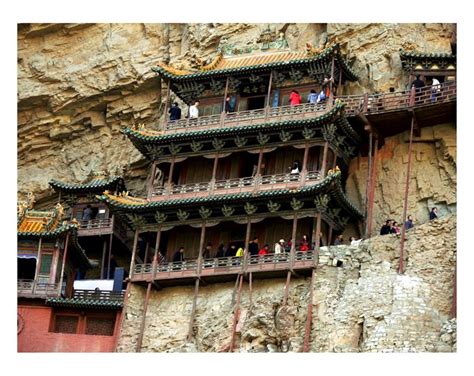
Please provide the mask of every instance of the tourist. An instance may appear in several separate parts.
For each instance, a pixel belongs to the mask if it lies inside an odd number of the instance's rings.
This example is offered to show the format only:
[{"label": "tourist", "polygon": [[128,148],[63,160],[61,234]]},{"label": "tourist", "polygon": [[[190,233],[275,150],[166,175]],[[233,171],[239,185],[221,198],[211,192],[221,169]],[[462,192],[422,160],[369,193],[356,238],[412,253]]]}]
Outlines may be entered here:
[{"label": "tourist", "polygon": [[339,245],[343,245],[344,239],[343,241],[343,237],[342,235],[338,235],[335,240],[334,243],[334,245],[338,246]]},{"label": "tourist", "polygon": [[209,258],[211,257],[212,243],[208,243],[204,249],[203,248],[202,254],[202,258]]},{"label": "tourist", "polygon": [[324,90],[322,89],[319,94],[317,99],[316,103],[318,103],[325,100],[326,98],[326,96]]},{"label": "tourist", "polygon": [[181,119],[181,110],[177,102],[174,102],[168,112],[169,112],[170,116],[170,120],[172,121]]},{"label": "tourist", "polygon": [[318,97],[318,95],[314,89],[311,89],[310,93],[309,94],[307,99],[308,103],[313,104],[317,103]]},{"label": "tourist", "polygon": [[225,106],[225,111],[227,114],[230,113],[234,112],[234,107],[231,103],[231,97],[229,96],[226,97]]},{"label": "tourist", "polygon": [[380,231],[380,235],[383,235],[390,234],[391,228],[391,220],[386,220],[386,223],[382,226]]},{"label": "tourist", "polygon": [[175,253],[173,257],[173,262],[184,262],[184,248],[182,245]]},{"label": "tourist", "polygon": [[190,105],[189,112],[189,118],[192,119],[197,119],[199,116],[199,112],[198,108],[199,104],[199,101],[195,101],[195,104],[191,106]]},{"label": "tourist", "polygon": [[258,254],[259,256],[263,256],[269,253],[269,245],[267,244],[265,244],[263,248],[259,250]]},{"label": "tourist", "polygon": [[432,220],[437,219],[438,217],[437,213],[438,211],[436,207],[433,207],[429,215],[429,219]]},{"label": "tourist", "polygon": [[[419,74],[417,74],[416,77],[417,78],[413,81],[411,86],[415,88],[416,89],[419,89],[425,86],[425,82],[422,80],[421,79]],[[420,90],[416,90],[418,91]]]},{"label": "tourist", "polygon": [[220,258],[225,257],[225,255],[224,244],[221,243],[218,247],[218,248],[217,252],[215,256],[216,258]]},{"label": "tourist", "polygon": [[301,239],[299,250],[302,252],[305,252],[309,250],[309,245],[308,238],[306,234],[305,233],[302,237],[302,241]]},{"label": "tourist", "polygon": [[440,82],[435,78],[432,79],[431,92],[431,102],[436,102],[438,94],[439,96],[441,89],[441,87]]},{"label": "tourist", "polygon": [[323,82],[322,87],[324,94],[325,98],[329,98],[331,94],[331,82],[333,82],[333,78],[331,77],[325,77]]},{"label": "tourist", "polygon": [[413,220],[411,215],[408,215],[407,219],[405,223],[405,229],[408,230],[409,230],[409,229],[414,227]]},{"label": "tourist", "polygon": [[93,215],[93,211],[91,207],[91,205],[87,205],[86,209],[84,209],[83,215],[82,219],[84,220],[82,221],[89,221],[91,220]]},{"label": "tourist", "polygon": [[258,241],[258,237],[254,237],[252,241],[250,243],[248,248],[250,255],[250,256],[254,256],[258,255],[259,250]]},{"label": "tourist", "polygon": [[296,174],[300,173],[301,170],[299,161],[295,160],[292,167],[290,167],[291,174]]},{"label": "tourist", "polygon": [[226,251],[225,256],[226,257],[232,257],[236,255],[236,245],[234,244],[229,244],[229,245]]},{"label": "tourist", "polygon": [[350,238],[350,245],[353,246],[358,246],[360,243],[362,239],[357,239],[353,236],[351,237]]},{"label": "tourist", "polygon": [[279,242],[275,243],[274,249],[274,253],[276,254],[280,254],[284,252],[285,249],[284,244],[285,246],[285,241],[284,239],[280,239]]},{"label": "tourist", "polygon": [[244,253],[244,251],[242,247],[239,247],[235,255],[237,257],[243,257]]},{"label": "tourist", "polygon": [[291,252],[292,246],[292,239],[289,239],[284,248],[287,253]]},{"label": "tourist", "polygon": [[393,224],[392,224],[390,233],[395,234],[400,234],[400,227],[399,227],[397,222],[395,221],[393,221]]},{"label": "tourist", "polygon": [[291,106],[300,105],[302,102],[301,96],[298,91],[294,90],[292,90],[289,98],[290,104]]}]

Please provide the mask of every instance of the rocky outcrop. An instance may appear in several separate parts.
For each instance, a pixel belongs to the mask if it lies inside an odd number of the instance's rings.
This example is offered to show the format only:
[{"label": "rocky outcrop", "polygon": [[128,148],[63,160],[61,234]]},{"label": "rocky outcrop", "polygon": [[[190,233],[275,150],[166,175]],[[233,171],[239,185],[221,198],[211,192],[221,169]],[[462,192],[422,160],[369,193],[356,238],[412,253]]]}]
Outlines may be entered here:
[{"label": "rocky outcrop", "polygon": [[[313,315],[310,348],[312,352],[456,352],[456,319],[448,319],[452,307],[456,252],[456,216],[449,216],[411,229],[407,232],[404,275],[398,272],[400,238],[394,235],[378,236],[363,242],[358,246],[338,246],[321,249],[313,293]],[[196,317],[192,324],[193,340],[186,342],[191,312],[194,287],[173,287],[154,292],[151,297],[146,321],[142,351],[156,352],[223,352],[229,349],[235,304],[235,285],[231,283],[203,285],[198,294]],[[240,315],[236,330],[235,349],[241,352],[301,352],[303,347],[311,278],[291,278],[288,305],[283,305],[285,279],[254,280],[251,302],[247,283],[243,289]],[[117,351],[134,351],[143,304],[144,288],[133,284]]]}]

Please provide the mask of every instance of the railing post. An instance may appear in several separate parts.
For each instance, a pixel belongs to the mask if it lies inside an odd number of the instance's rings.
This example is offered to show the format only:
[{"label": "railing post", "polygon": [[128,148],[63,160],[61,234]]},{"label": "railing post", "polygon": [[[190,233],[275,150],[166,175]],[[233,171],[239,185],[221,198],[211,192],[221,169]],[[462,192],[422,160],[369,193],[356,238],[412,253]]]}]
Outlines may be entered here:
[{"label": "railing post", "polygon": [[293,270],[295,260],[296,242],[297,220],[298,221],[297,211],[295,211],[294,214],[293,222],[292,235],[292,246],[290,252],[290,269]]},{"label": "railing post", "polygon": [[364,113],[367,113],[368,111],[368,93],[364,93],[363,105],[363,109],[362,109]]},{"label": "railing post", "polygon": [[175,161],[175,157],[173,156],[170,164],[170,168],[169,173],[167,185],[167,195],[170,195],[171,193],[172,176],[173,174]]},{"label": "railing post", "polygon": [[324,145],[323,156],[322,164],[321,169],[321,178],[324,178],[326,174],[326,169],[327,159],[328,149],[329,145],[327,141],[326,141]]},{"label": "railing post", "polygon": [[305,185],[305,180],[307,173],[307,163],[309,151],[309,142],[306,142],[305,147],[303,161],[302,170],[300,176],[300,185]]},{"label": "railing post", "polygon": [[413,86],[410,91],[409,101],[409,105],[410,107],[414,106],[415,102],[416,94],[416,88]]},{"label": "railing post", "polygon": [[201,229],[200,244],[200,245],[197,263],[197,276],[199,277],[200,273],[201,275],[203,260],[203,254],[202,256],[204,246],[205,234],[206,225],[206,221],[204,219],[202,225]]},{"label": "railing post", "polygon": [[135,231],[135,233],[133,245],[131,260],[129,274],[130,278],[132,277],[134,273],[135,259],[137,247],[138,238],[139,232],[138,227]]},{"label": "railing post", "polygon": [[161,236],[161,225],[158,226],[157,234],[156,237],[157,235],[155,246],[155,250],[152,263],[152,280],[154,280],[156,276],[156,272],[158,260],[158,256],[160,240]]}]

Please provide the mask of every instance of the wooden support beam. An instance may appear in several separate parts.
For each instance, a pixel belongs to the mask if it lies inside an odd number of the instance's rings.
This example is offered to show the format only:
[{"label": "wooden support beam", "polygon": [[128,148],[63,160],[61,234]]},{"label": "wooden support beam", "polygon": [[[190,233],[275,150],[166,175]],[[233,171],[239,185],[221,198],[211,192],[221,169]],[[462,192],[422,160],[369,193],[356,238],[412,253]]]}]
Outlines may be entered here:
[{"label": "wooden support beam", "polygon": [[218,164],[219,158],[219,153],[217,152],[215,157],[213,166],[212,175],[210,183],[210,191],[213,192],[214,190],[216,180],[216,176]]},{"label": "wooden support beam", "polygon": [[150,281],[147,286],[147,289],[144,304],[139,334],[137,340],[136,347],[136,351],[137,353],[141,352],[141,348],[144,334],[144,330],[146,319],[146,315],[149,303],[149,301],[151,293],[151,287],[152,283]]},{"label": "wooden support beam", "polygon": [[200,243],[199,247],[198,264],[197,268],[198,276],[199,276],[202,269],[203,257],[203,253],[205,237],[206,222],[207,221],[203,220],[201,227]]},{"label": "wooden support beam", "polygon": [[[314,250],[319,252],[320,244],[321,224],[321,213],[319,212],[316,217],[316,233],[313,237],[315,244]],[[315,257],[314,262],[315,260],[315,264],[317,264],[317,260]]]},{"label": "wooden support beam", "polygon": [[157,164],[156,161],[153,161],[152,165],[150,178],[148,183],[147,196],[148,199],[151,199],[154,188],[153,184],[154,178],[156,172],[156,168]]},{"label": "wooden support beam", "polygon": [[341,96],[342,92],[342,70],[340,66],[339,71],[339,76],[337,90],[337,95],[340,96]]},{"label": "wooden support beam", "polygon": [[250,235],[251,227],[251,220],[250,215],[248,218],[246,232],[244,255],[243,266],[243,271],[245,274],[247,267],[247,262],[250,257],[249,250]]},{"label": "wooden support beam", "polygon": [[273,71],[271,71],[270,74],[267,93],[265,104],[265,119],[267,120],[269,116],[270,106],[270,99],[272,83],[273,75]]},{"label": "wooden support beam", "polygon": [[298,222],[297,211],[294,211],[293,223],[292,228],[292,244],[290,252],[290,269],[293,273],[293,268],[295,260],[296,242],[297,222]]},{"label": "wooden support beam", "polygon": [[240,275],[239,286],[239,288],[237,296],[237,301],[234,310],[234,316],[232,326],[231,340],[229,348],[229,352],[233,352],[234,348],[234,345],[236,328],[240,314],[240,304],[241,296],[243,281],[243,275]]},{"label": "wooden support beam", "polygon": [[35,270],[35,276],[33,290],[33,294],[35,291],[36,287],[39,277],[41,260],[42,258],[42,254],[41,250],[42,246],[42,239],[40,236],[39,240],[37,254],[38,255],[37,262]]},{"label": "wooden support beam", "polygon": [[164,127],[165,127],[169,120],[168,111],[170,96],[171,79],[168,79],[167,82],[167,86],[166,99],[164,111],[164,118],[166,119],[164,123]]},{"label": "wooden support beam", "polygon": [[103,248],[101,262],[101,266],[100,277],[101,279],[105,279],[105,264],[107,256],[107,242],[105,237],[104,236],[103,243]]},{"label": "wooden support beam", "polygon": [[171,190],[172,178],[173,173],[174,169],[175,160],[175,156],[173,156],[171,162],[169,171],[169,175],[167,185],[168,192],[169,194]]},{"label": "wooden support beam", "polygon": [[135,231],[135,233],[133,245],[131,260],[129,274],[130,278],[131,278],[134,272],[135,260],[137,248],[137,246],[139,231],[137,228]]},{"label": "wooden support beam", "polygon": [[408,199],[409,185],[411,168],[412,154],[412,150],[414,123],[414,119],[412,118],[410,133],[409,145],[408,154],[408,163],[407,167],[405,188],[404,199],[402,222],[403,224],[401,233],[400,250],[399,268],[398,270],[399,274],[404,274],[404,245],[405,241],[406,229],[405,222],[407,217]]},{"label": "wooden support beam", "polygon": [[251,306],[252,303],[252,282],[253,284],[252,276],[252,272],[250,272],[249,275],[249,300]]},{"label": "wooden support beam", "polygon": [[114,351],[117,352],[117,348],[119,339],[120,339],[120,335],[124,332],[122,331],[123,327],[123,324],[125,316],[126,310],[128,307],[128,303],[130,292],[131,283],[130,280],[127,282],[127,286],[125,291],[124,298],[123,306],[121,315],[120,320],[119,329],[118,327],[116,338],[114,344]]},{"label": "wooden support beam", "polygon": [[148,259],[149,247],[149,243],[147,239],[146,242],[145,253],[143,263],[148,263]]},{"label": "wooden support beam", "polygon": [[300,180],[301,185],[304,185],[307,173],[307,164],[309,151],[310,145],[309,147],[309,142],[306,142],[305,145],[303,160],[301,175]]},{"label": "wooden support beam", "polygon": [[238,274],[236,280],[232,295],[231,302],[232,307],[235,303],[236,296],[238,289],[240,277],[240,274]]},{"label": "wooden support beam", "polygon": [[221,127],[223,127],[225,121],[226,111],[226,99],[228,94],[229,76],[226,77],[226,82],[225,86],[223,102],[223,106],[221,114],[220,123]]},{"label": "wooden support beam", "polygon": [[109,279],[112,277],[110,271],[112,251],[113,233],[110,234],[109,243],[108,255],[107,270],[107,279]]},{"label": "wooden support beam", "polygon": [[284,291],[283,306],[286,306],[287,304],[288,297],[289,293],[289,285],[291,278],[291,274],[292,274],[290,270],[287,272],[287,276]]},{"label": "wooden support beam", "polygon": [[321,176],[323,179],[326,175],[326,170],[327,158],[329,143],[326,141],[324,145],[323,157],[321,169]]},{"label": "wooden support beam", "polygon": [[332,225],[330,225],[327,239],[327,245],[329,246],[331,245],[332,237],[333,228]]},{"label": "wooden support beam", "polygon": [[152,280],[154,281],[156,277],[157,268],[158,262],[158,256],[159,248],[161,237],[161,225],[159,225],[157,232],[156,239],[154,255],[152,265]]},{"label": "wooden support beam", "polygon": [[456,264],[455,266],[454,277],[453,296],[452,304],[451,308],[450,317],[452,318],[456,318],[457,316],[457,273]]},{"label": "wooden support beam", "polygon": [[329,82],[330,87],[330,91],[329,106],[331,107],[333,106],[334,96],[334,84],[333,86],[334,77],[335,59],[334,55],[333,53],[331,64],[331,71],[330,84]]},{"label": "wooden support beam", "polygon": [[196,309],[197,303],[197,299],[199,288],[199,284],[200,280],[198,277],[195,282],[195,288],[194,292],[193,301],[190,319],[189,326],[188,330],[187,341],[191,340],[193,336],[193,326],[195,318]]},{"label": "wooden support beam", "polygon": [[261,169],[263,157],[263,147],[262,147],[259,152],[259,154],[257,166],[256,176],[260,176],[261,174]]},{"label": "wooden support beam", "polygon": [[368,167],[366,183],[365,207],[365,215],[366,221],[365,238],[369,237],[369,215],[368,217],[369,208],[368,210],[369,204],[370,186],[372,171],[372,160],[373,138],[373,134],[371,131],[369,134],[369,142],[368,163]]},{"label": "wooden support beam", "polygon": [[303,348],[303,352],[309,352],[309,347],[311,331],[312,318],[313,304],[313,293],[315,278],[316,270],[317,269],[313,268],[311,278],[310,284],[309,299],[307,310],[307,315],[306,319],[305,332]]},{"label": "wooden support beam", "polygon": [[70,234],[68,233],[66,236],[64,251],[61,269],[61,273],[59,282],[58,295],[59,296],[61,296],[61,291],[64,275],[65,268],[68,250],[68,247]]},{"label": "wooden support beam", "polygon": [[373,216],[373,210],[375,197],[376,177],[377,156],[378,154],[378,138],[375,139],[374,153],[374,157],[372,163],[371,179],[369,185],[370,188],[368,200],[368,217],[367,221],[368,225],[368,235],[370,238],[372,234]]}]

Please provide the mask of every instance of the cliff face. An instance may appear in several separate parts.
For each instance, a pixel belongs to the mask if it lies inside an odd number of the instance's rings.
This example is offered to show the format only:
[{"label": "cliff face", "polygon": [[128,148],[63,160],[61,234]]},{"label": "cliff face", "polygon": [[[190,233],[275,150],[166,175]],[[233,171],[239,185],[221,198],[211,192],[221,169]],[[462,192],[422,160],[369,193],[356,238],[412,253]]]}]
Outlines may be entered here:
[{"label": "cliff face", "polygon": [[[267,25],[261,24],[28,24],[19,26],[18,35],[18,190],[21,195],[33,190],[39,200],[50,195],[47,183],[51,178],[71,181],[83,181],[91,171],[124,171],[128,189],[136,194],[144,195],[147,165],[139,153],[119,131],[121,127],[141,123],[148,127],[156,127],[162,114],[164,102],[160,81],[150,69],[160,60],[169,60],[175,66],[186,66],[196,58],[207,60],[213,57],[220,39],[226,37],[237,46],[253,42]],[[389,87],[404,89],[407,78],[403,76],[398,52],[400,48],[429,52],[451,52],[449,43],[453,28],[453,24],[274,24],[275,32],[284,32],[291,48],[302,50],[307,41],[318,47],[327,42],[339,42],[361,80],[345,89],[348,94],[375,90],[387,91]],[[398,197],[393,200],[384,192],[384,197],[376,200],[392,200],[387,206],[395,209],[398,205]],[[364,190],[365,182],[355,190]],[[418,181],[422,191],[424,182]],[[381,186],[385,186],[385,180],[380,180]]]},{"label": "cliff face", "polygon": [[[313,313],[310,348],[314,352],[415,352],[456,351],[456,321],[447,319],[452,306],[456,253],[456,216],[449,216],[442,219],[416,227],[407,233],[404,276],[397,273],[400,238],[394,235],[378,236],[361,243],[359,247],[339,246],[322,249],[313,288]],[[146,352],[218,352],[227,351],[231,338],[235,291],[233,283],[200,286],[198,295],[196,316],[192,325],[194,337],[190,342],[185,341],[189,326],[194,287],[175,287],[153,292],[149,302],[141,351]],[[247,282],[243,287],[240,318],[237,325],[235,347],[237,352],[298,352],[302,350],[309,299],[310,278],[294,278],[290,284],[288,305],[283,305],[285,278],[268,280],[253,280],[252,303]],[[142,317],[145,288],[132,284],[117,352],[135,351]],[[342,267],[334,267],[334,259],[342,262]]]}]

